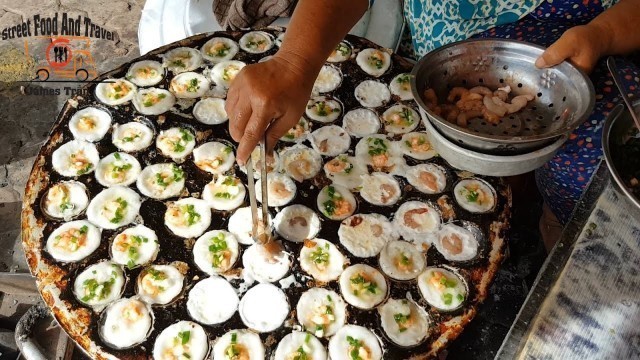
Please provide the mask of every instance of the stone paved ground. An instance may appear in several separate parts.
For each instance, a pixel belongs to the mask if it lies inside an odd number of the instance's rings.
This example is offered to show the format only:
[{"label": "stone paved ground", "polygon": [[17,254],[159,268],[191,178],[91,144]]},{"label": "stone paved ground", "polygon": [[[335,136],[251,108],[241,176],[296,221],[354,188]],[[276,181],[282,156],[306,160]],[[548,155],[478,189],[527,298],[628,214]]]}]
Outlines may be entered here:
[{"label": "stone paved ground", "polygon": [[[7,83],[6,79],[27,80],[33,77],[34,64],[26,61],[23,39],[0,40],[0,271],[28,272],[19,240],[20,232],[20,209],[25,184],[36,154],[45,140],[52,125],[67,96],[43,96],[25,95],[18,84]],[[137,29],[144,0],[47,0],[0,0],[0,31],[8,26],[13,26],[37,14],[44,18],[64,11],[73,17],[88,17],[96,24],[119,34],[119,41],[95,40],[90,47],[98,73],[108,71],[138,56]],[[14,348],[12,331],[3,330],[11,325],[37,299],[25,297],[10,298],[4,297],[0,307],[0,353],[8,348]],[[29,43],[29,54],[43,54],[48,41],[32,39]],[[46,84],[47,88],[60,88],[63,94],[65,84]],[[29,88],[43,88],[33,85]],[[8,316],[8,321],[1,316]]]}]

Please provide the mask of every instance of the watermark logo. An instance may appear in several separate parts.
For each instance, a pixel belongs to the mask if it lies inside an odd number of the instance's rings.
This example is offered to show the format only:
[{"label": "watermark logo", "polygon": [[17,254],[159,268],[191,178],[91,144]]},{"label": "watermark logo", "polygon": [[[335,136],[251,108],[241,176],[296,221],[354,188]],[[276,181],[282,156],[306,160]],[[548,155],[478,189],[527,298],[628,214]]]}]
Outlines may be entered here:
[{"label": "watermark logo", "polygon": [[[35,63],[35,68],[29,76],[27,80],[14,82],[31,84],[36,83],[86,83],[99,82],[92,79],[97,77],[98,73],[95,60],[92,51],[92,43],[96,41],[118,41],[118,33],[106,29],[94,23],[89,17],[81,16],[73,17],[64,12],[48,17],[36,15],[18,24],[4,28],[1,32],[1,40],[10,40],[19,39],[24,41],[24,55],[27,63]],[[80,88],[64,86],[66,95],[75,95]],[[60,95],[60,89],[49,89],[54,91],[36,95]]]}]

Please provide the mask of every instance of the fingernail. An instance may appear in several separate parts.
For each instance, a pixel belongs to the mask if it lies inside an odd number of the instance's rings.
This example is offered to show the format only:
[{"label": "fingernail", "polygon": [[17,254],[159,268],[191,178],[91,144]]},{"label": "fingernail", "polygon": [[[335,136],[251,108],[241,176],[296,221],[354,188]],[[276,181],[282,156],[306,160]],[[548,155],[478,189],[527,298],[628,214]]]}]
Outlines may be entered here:
[{"label": "fingernail", "polygon": [[242,159],[237,159],[237,163],[239,166],[243,166],[245,165],[245,161],[241,160]]},{"label": "fingernail", "polygon": [[541,56],[536,60],[535,65],[536,67],[541,68],[547,67],[548,65],[543,57]]}]

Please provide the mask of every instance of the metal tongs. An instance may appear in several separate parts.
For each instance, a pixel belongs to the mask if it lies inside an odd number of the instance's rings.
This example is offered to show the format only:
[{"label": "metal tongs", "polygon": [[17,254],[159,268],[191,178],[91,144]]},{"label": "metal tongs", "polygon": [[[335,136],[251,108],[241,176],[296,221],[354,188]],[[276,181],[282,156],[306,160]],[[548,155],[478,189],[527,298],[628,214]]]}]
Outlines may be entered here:
[{"label": "metal tongs", "polygon": [[258,215],[255,184],[253,164],[252,158],[253,152],[246,164],[248,183],[248,187],[252,219],[252,237],[257,244],[266,245],[272,242],[272,237],[268,211],[267,155],[266,148],[266,135],[259,146],[260,157],[262,165],[260,170],[261,174],[261,200],[262,218],[260,219]]},{"label": "metal tongs", "polygon": [[615,84],[619,91],[623,100],[627,107],[634,121],[636,126],[639,131],[636,137],[640,137],[640,120],[637,114],[631,101],[631,97],[627,95],[621,73],[618,68],[614,57],[610,56],[607,60],[607,65],[612,76]]}]

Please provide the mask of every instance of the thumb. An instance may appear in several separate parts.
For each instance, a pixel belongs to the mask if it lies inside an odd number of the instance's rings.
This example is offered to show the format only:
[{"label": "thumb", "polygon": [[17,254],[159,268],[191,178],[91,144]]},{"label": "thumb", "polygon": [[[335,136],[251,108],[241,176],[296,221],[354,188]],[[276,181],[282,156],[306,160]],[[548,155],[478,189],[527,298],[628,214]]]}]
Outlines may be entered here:
[{"label": "thumb", "polygon": [[539,68],[544,68],[554,66],[560,63],[569,58],[573,55],[574,51],[574,47],[569,38],[565,33],[560,38],[549,47],[544,52],[535,62],[535,66]]}]

